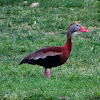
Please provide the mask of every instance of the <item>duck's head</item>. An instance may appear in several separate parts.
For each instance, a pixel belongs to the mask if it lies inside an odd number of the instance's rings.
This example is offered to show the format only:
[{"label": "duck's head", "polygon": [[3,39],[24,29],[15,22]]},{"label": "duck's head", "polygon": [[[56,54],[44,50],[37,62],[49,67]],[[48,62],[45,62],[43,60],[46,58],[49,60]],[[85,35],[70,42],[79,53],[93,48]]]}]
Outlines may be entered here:
[{"label": "duck's head", "polygon": [[70,25],[67,32],[68,36],[71,36],[73,32],[82,31],[83,32],[87,32],[89,31],[85,29],[80,25],[76,23],[74,23]]}]

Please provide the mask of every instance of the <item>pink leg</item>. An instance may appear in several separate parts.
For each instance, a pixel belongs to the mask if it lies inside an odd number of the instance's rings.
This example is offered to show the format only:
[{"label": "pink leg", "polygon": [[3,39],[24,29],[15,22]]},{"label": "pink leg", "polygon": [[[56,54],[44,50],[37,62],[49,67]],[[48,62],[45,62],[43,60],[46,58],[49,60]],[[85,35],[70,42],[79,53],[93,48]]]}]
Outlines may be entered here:
[{"label": "pink leg", "polygon": [[45,76],[46,78],[47,76],[47,70],[46,68],[44,72]]},{"label": "pink leg", "polygon": [[46,73],[49,78],[50,78],[50,68],[48,68],[47,73]]}]

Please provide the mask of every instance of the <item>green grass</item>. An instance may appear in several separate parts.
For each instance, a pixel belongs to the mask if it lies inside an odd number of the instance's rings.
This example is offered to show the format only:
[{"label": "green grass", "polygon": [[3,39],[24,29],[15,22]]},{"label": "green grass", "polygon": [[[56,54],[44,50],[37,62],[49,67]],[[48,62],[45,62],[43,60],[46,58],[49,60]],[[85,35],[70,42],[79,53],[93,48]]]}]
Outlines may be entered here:
[{"label": "green grass", "polygon": [[[7,100],[100,100],[100,19],[99,15],[100,11],[99,7],[100,5],[100,1],[94,0],[83,0],[85,1],[77,0],[38,0],[34,0],[40,3],[40,6],[35,8],[29,8],[33,0],[28,0],[28,5],[23,5],[23,0],[1,0],[0,5],[0,62],[0,99],[2,100],[6,99]],[[51,69],[51,79],[45,78],[44,75],[44,68],[40,66],[36,65],[34,66],[26,64],[19,66],[19,62],[27,55],[37,50],[46,46],[60,46],[64,45],[67,39],[66,31],[67,31],[69,25],[74,22],[77,22],[83,26],[90,31],[87,33],[83,33],[76,36],[72,35],[72,43],[73,41],[72,50],[70,56],[68,60],[64,65]],[[47,33],[50,32],[55,33],[51,35]]]}]

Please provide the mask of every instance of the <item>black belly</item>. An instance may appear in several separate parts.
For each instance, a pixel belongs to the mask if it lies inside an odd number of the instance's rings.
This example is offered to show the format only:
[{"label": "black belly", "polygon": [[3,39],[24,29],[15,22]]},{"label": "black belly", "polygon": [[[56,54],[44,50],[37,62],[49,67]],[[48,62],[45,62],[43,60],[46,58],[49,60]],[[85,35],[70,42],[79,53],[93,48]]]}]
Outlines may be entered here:
[{"label": "black belly", "polygon": [[60,66],[61,64],[60,59],[61,59],[59,55],[55,56],[48,56],[45,58],[44,59],[40,58],[36,60],[34,60],[32,59],[27,62],[27,63],[35,65],[36,64],[42,66],[46,68],[50,68]]}]

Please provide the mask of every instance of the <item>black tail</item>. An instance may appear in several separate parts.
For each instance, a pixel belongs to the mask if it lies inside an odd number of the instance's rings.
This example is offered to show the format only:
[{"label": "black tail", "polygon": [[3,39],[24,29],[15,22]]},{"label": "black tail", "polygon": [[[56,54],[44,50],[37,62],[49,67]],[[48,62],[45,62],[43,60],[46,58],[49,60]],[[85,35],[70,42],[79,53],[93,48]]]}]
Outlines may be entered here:
[{"label": "black tail", "polygon": [[18,64],[21,65],[23,63],[21,62]]},{"label": "black tail", "polygon": [[18,64],[20,65],[24,63],[29,63],[29,61],[25,59],[24,59]]},{"label": "black tail", "polygon": [[26,62],[23,60],[18,64],[20,65]]}]

